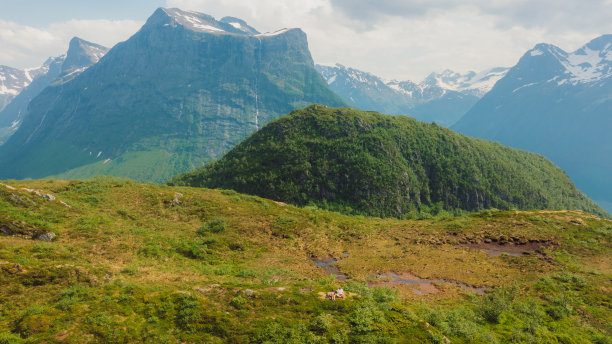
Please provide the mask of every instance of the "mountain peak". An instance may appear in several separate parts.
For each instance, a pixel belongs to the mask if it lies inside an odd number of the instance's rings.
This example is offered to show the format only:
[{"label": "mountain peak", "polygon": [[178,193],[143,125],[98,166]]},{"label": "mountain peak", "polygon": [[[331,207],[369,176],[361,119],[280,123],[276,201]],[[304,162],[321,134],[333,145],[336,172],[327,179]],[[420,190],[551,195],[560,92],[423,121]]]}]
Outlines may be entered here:
[{"label": "mountain peak", "polygon": [[[592,50],[605,52],[609,52],[612,51],[612,34],[607,34],[598,37],[592,40],[588,43],[582,48],[588,48]],[[612,60],[612,56],[611,55],[608,59],[608,60]]]},{"label": "mountain peak", "polygon": [[558,47],[554,45],[546,43],[540,43],[535,45],[535,46],[525,54],[533,57],[537,56],[550,55],[557,57],[566,57],[567,53]]},{"label": "mountain peak", "polygon": [[105,55],[108,50],[106,47],[87,41],[78,37],[73,37],[69,44],[69,48],[62,66],[62,74],[67,75],[77,71],[81,71],[90,66],[96,63]]},{"label": "mountain peak", "polygon": [[[539,59],[544,57],[548,57],[547,64],[536,67],[541,71],[544,67],[550,72],[546,73],[539,73],[541,78],[545,80],[549,80],[554,77],[559,86],[567,82],[571,84],[596,82],[612,76],[612,35],[603,35],[591,41],[576,51],[569,53],[551,44],[542,43],[538,44],[532,49],[526,52],[521,60],[531,61],[534,58]],[[550,59],[556,60],[558,64],[551,63]],[[530,64],[533,62],[526,62]]]}]

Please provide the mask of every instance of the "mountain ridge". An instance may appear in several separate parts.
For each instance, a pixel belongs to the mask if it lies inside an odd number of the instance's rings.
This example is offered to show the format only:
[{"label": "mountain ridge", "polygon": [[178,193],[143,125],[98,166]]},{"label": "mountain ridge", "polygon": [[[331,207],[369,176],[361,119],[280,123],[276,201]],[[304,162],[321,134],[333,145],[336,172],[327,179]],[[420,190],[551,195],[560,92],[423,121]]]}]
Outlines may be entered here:
[{"label": "mountain ridge", "polygon": [[420,82],[390,80],[386,81],[374,74],[337,64],[333,67],[317,65],[317,69],[324,77],[332,89],[359,108],[365,110],[370,110],[399,115],[408,115],[424,121],[434,122],[447,127],[451,126],[477,102],[507,70],[506,68],[492,68],[479,73],[471,72],[460,74],[447,70],[441,73],[432,73]]},{"label": "mountain ridge", "polygon": [[609,180],[609,172],[612,168],[612,142],[609,138],[609,131],[612,126],[612,100],[610,96],[612,92],[612,35],[604,35],[593,40],[570,54],[551,44],[539,44],[526,52],[508,74],[463,117],[452,128],[464,134],[496,141],[514,147],[524,149],[545,155],[567,172],[581,190],[596,200],[612,202],[612,184]]}]

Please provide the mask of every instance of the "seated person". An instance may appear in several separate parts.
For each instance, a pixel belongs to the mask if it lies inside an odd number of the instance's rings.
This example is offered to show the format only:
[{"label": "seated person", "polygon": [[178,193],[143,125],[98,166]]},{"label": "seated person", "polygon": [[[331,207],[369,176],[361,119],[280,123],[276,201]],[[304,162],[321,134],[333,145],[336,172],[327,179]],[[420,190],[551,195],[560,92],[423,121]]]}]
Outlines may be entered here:
[{"label": "seated person", "polygon": [[336,290],[334,299],[337,298],[345,299],[345,295],[342,288],[340,286],[340,288]]}]

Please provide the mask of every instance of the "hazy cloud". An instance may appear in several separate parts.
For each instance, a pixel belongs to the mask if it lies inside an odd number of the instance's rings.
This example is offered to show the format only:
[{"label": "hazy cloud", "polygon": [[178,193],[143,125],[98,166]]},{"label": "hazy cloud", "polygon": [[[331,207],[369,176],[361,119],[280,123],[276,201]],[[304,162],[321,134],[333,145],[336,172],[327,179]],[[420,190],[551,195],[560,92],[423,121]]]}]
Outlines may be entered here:
[{"label": "hazy cloud", "polygon": [[66,22],[50,24],[47,28],[41,29],[5,21],[0,21],[0,59],[0,63],[11,67],[24,68],[39,66],[49,57],[62,55],[67,51],[69,42],[72,37],[77,36],[86,40],[109,47],[128,38],[139,29],[143,23],[130,20],[115,21],[111,20],[71,20]]},{"label": "hazy cloud", "polygon": [[[555,44],[565,50],[572,51],[599,35],[612,32],[612,0],[592,0],[583,2],[572,0],[329,0],[165,0],[165,6],[200,11],[217,17],[232,16],[242,18],[262,32],[271,31],[286,27],[300,27],[307,33],[312,54],[317,63],[326,64],[340,63],[388,78],[420,80],[431,72],[447,69],[463,72],[499,66],[513,66],[528,49],[541,42]],[[109,47],[135,33],[143,21],[109,20],[72,20],[36,28],[0,20],[0,63],[18,67],[39,65],[46,57],[64,53],[70,38],[75,35]],[[127,12],[117,13],[118,18],[129,17]],[[140,19],[143,14],[134,12],[132,17]],[[58,0],[54,5],[61,6],[62,2]],[[70,11],[68,6],[63,10]]]},{"label": "hazy cloud", "polygon": [[448,68],[461,72],[499,66],[513,66],[526,50],[541,42],[556,44],[566,50],[574,50],[599,35],[612,32],[610,0],[592,0],[587,3],[574,0],[398,0],[314,0],[310,1],[294,0],[275,1],[263,0],[167,0],[168,6],[201,11],[217,17],[232,15],[241,17],[261,31],[270,31],[284,27],[300,27],[308,34],[311,51],[316,62],[324,64],[340,63],[374,73],[387,78],[419,79],[431,72]]},{"label": "hazy cloud", "polygon": [[610,30],[612,23],[612,0],[591,0],[587,1],[565,0],[425,0],[380,0],[376,1],[362,0],[330,0],[333,7],[340,12],[349,17],[377,24],[389,17],[401,17],[408,18],[443,12],[447,13],[456,11],[460,8],[470,10],[483,15],[495,16],[496,25],[503,27],[521,26],[527,28],[540,28],[553,32],[599,28],[603,26],[606,30]]}]

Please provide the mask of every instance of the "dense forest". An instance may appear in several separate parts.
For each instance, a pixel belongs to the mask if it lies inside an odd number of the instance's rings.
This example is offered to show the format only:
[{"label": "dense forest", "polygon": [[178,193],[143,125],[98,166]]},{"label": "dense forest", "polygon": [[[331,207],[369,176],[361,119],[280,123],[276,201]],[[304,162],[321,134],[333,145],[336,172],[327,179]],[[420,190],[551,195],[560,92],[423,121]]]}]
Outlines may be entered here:
[{"label": "dense forest", "polygon": [[196,170],[170,179],[169,184],[229,189],[299,205],[313,205],[346,213],[385,217],[412,218],[444,211],[458,213],[490,208],[507,209],[569,209],[582,210],[602,216],[610,216],[578,190],[564,172],[542,156],[482,140],[469,138],[434,124],[423,123],[409,117],[382,115],[378,113],[313,105],[272,122],[234,148],[221,159]]}]

